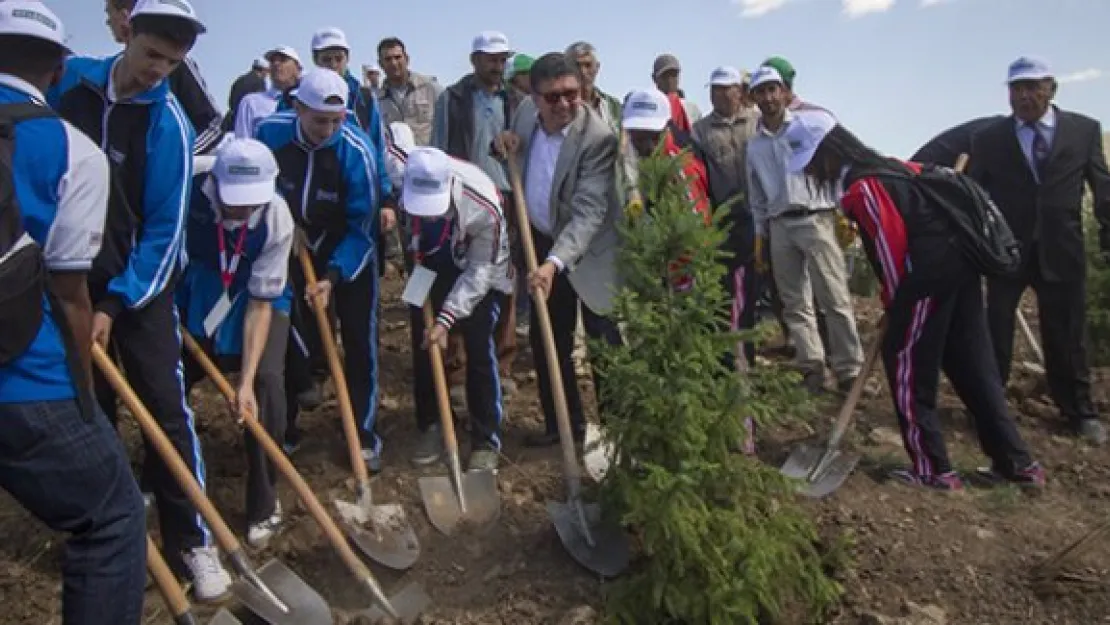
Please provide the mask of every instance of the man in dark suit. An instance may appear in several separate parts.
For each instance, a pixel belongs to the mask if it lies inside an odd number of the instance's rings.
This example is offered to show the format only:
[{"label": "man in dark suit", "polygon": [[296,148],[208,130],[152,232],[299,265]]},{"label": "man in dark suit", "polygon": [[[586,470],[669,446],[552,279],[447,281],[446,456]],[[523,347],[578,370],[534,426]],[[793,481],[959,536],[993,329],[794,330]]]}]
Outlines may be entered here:
[{"label": "man in dark suit", "polygon": [[1012,357],[1015,311],[1025,289],[1031,285],[1037,295],[1048,385],[1052,398],[1078,434],[1095,444],[1106,443],[1107,435],[1091,401],[1086,329],[1086,261],[1081,211],[1085,181],[1092,191],[1103,253],[1110,253],[1110,178],[1103,150],[1101,125],[1095,120],[1051,105],[1058,86],[1048,65],[1038,59],[1022,57],[1009,67],[1009,97],[1013,114],[986,126],[972,137],[969,172],[989,191],[1022,245],[1023,267],[1012,277],[991,279],[988,284],[988,316],[997,362],[1004,379],[1008,378]]}]

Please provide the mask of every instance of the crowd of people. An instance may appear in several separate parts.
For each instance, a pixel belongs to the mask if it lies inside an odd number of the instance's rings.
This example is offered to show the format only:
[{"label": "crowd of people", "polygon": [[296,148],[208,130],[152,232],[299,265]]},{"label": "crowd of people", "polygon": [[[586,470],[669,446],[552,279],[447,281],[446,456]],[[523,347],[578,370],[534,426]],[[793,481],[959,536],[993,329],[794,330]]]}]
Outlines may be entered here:
[{"label": "crowd of people", "polygon": [[[65,624],[138,624],[142,605],[147,504],[156,508],[166,562],[203,603],[223,600],[231,583],[206,525],[158,455],[149,451],[137,482],[115,429],[117,398],[90,360],[94,343],[111,354],[202,487],[207,473],[188,392],[206,373],[180,346],[186,331],[226,370],[239,372],[235,410],[254,415],[293,458],[301,439],[296,415],[319,404],[323,352],[313,307],[328,308],[343,342],[343,367],[368,469],[380,472],[385,442],[377,432],[379,283],[391,255],[403,261],[406,273],[429,275],[433,324],[410,305],[417,466],[432,465],[443,456],[428,348],[434,343],[450,354],[451,380],[463,388],[472,438],[469,470],[495,472],[504,442],[506,375],[521,336],[529,338],[545,427],[522,438],[528,447],[558,444],[552,383],[530,293],[548,309],[575,440],[583,442],[586,423],[572,355],[577,334],[616,345],[625,340],[610,313],[619,284],[620,215],[653,211],[638,174],[638,161],[656,154],[682,160],[678,181],[707,225],[714,208],[729,205],[723,284],[731,302],[721,328],[751,329],[764,291],[771,291],[805,388],[813,394],[846,392],[861,374],[864,358],[847,280],[844,248],[858,236],[879,280],[886,315],[881,355],[910,464],[894,475],[909,484],[952,491],[964,485],[948,458],[935,407],[941,371],[967,406],[989,465],[970,478],[1040,489],[1047,478],[1015,426],[1003,392],[1011,363],[1015,311],[1026,287],[1037,293],[1049,391],[1077,435],[1097,446],[1108,438],[1091,399],[1085,335],[1085,269],[1081,209],[1085,186],[1092,190],[1103,252],[1110,255],[1110,187],[1099,122],[1053,105],[1057,84],[1046,62],[1023,56],[1008,68],[1011,114],[964,127],[911,162],[880,156],[840,124],[834,113],[797,95],[800,75],[785,57],[766,58],[751,73],[723,65],[709,76],[712,110],[704,116],[679,87],[683,69],[675,55],[661,54],[650,68],[654,84],[618,98],[599,89],[600,52],[587,41],[534,57],[515,51],[504,32],[486,31],[474,37],[469,55],[474,70],[448,86],[410,69],[408,49],[396,36],[380,40],[377,63],[355,77],[346,35],[333,26],[314,33],[306,63],[294,47],[275,42],[232,87],[227,116],[221,114],[189,53],[207,29],[187,0],[106,0],[107,25],[123,50],[104,59],[69,51],[63,22],[44,2],[0,1],[0,349],[0,485],[49,527],[70,533],[63,569]],[[995,273],[967,251],[982,243],[942,212],[932,192],[963,152],[970,157],[969,179],[993,199],[979,209],[1002,216],[1015,243],[1013,267]],[[247,435],[247,543],[263,547],[283,525],[273,466]],[[519,238],[526,228],[535,242],[536,268],[529,272]],[[731,366],[759,366],[753,345],[744,345]],[[676,292],[698,288],[680,269],[671,278]],[[516,201],[526,204],[527,222],[515,219]],[[594,369],[595,390],[607,383]]]}]

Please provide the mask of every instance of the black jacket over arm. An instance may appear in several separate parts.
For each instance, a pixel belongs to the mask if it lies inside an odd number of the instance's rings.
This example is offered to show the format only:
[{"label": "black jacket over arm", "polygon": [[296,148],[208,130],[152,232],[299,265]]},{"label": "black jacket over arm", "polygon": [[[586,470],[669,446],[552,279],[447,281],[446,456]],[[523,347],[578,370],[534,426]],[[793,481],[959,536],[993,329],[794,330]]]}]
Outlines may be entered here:
[{"label": "black jacket over arm", "polygon": [[1104,153],[1100,123],[1083,115],[1056,109],[1056,125],[1049,157],[1044,167],[1042,181],[1038,183],[1019,144],[1014,117],[1006,117],[984,127],[972,137],[969,173],[985,187],[1007,219],[1015,235],[1021,243],[1023,253],[1029,253],[1035,242],[1036,261],[1044,280],[1058,282],[1085,279],[1086,265],[1081,214],[1086,182],[1094,195],[1094,209],[1100,228],[1100,242],[1103,251],[1110,251],[1110,178]]}]

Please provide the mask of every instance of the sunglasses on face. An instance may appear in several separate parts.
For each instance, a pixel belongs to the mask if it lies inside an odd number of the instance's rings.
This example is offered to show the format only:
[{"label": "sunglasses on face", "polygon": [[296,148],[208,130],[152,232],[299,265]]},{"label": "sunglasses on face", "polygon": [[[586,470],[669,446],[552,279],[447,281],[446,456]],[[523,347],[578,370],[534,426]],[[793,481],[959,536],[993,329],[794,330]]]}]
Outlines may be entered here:
[{"label": "sunglasses on face", "polygon": [[577,101],[580,96],[580,92],[577,90],[565,90],[563,91],[554,91],[545,93],[541,96],[545,102],[551,105],[555,105],[559,103],[560,100],[565,99],[569,104]]}]

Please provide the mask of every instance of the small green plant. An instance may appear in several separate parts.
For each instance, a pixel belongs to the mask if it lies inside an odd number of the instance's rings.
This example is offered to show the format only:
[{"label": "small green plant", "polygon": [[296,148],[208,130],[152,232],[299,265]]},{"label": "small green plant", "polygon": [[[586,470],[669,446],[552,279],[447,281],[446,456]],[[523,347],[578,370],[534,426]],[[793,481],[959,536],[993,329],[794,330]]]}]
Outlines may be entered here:
[{"label": "small green plant", "polygon": [[[641,557],[631,572],[617,581],[608,598],[607,619],[623,625],[685,624],[743,625],[803,612],[816,621],[837,601],[841,588],[829,575],[815,525],[798,503],[794,484],[777,470],[737,451],[746,435],[745,417],[764,424],[787,418],[801,418],[812,409],[792,372],[760,366],[739,377],[722,358],[742,338],[724,328],[726,301],[718,249],[725,235],[695,215],[680,176],[680,159],[656,156],[641,160],[640,177],[648,212],[623,223],[620,260],[624,287],[616,297],[614,318],[624,325],[628,344],[617,348],[594,345],[605,380],[606,430],[617,456],[600,488],[604,508],[635,532]],[[692,288],[675,287],[693,280]]]}]

